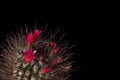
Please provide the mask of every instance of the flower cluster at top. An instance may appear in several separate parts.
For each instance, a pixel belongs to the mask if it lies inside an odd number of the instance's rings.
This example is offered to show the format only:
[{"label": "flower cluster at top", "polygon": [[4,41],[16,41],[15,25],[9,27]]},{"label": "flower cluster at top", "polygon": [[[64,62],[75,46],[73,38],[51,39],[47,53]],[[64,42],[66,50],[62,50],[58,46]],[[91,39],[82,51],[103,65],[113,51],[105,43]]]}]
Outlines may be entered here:
[{"label": "flower cluster at top", "polygon": [[34,34],[30,33],[28,34],[27,39],[27,45],[29,46],[36,42],[39,38],[39,36],[40,36],[42,31],[37,29],[34,31]]},{"label": "flower cluster at top", "polygon": [[[33,49],[32,48],[31,46],[35,43],[40,40],[40,38],[42,31],[37,29],[33,31],[35,32],[34,33],[30,33],[28,34],[26,42],[28,47],[29,47],[29,49],[23,52],[24,58],[25,63],[31,63],[35,60],[37,60],[37,55],[36,57],[37,52],[36,54],[37,51]],[[52,50],[52,54],[55,55],[61,51],[62,51],[62,48],[58,47],[57,48],[57,44],[53,42],[50,42],[49,45],[50,48],[51,46]],[[54,65],[58,64],[62,61],[62,57],[59,57],[55,59],[53,63]],[[43,70],[44,73],[50,73],[52,70],[52,68],[50,67],[45,67]],[[45,57],[42,56],[40,56],[39,60],[41,60]]]}]

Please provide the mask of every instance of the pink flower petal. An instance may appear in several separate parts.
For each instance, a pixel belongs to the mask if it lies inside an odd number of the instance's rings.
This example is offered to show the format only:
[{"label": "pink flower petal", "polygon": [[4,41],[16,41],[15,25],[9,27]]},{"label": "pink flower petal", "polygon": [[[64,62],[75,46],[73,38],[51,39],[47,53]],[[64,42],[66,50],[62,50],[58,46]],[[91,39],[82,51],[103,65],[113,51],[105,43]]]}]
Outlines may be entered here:
[{"label": "pink flower petal", "polygon": [[39,38],[40,35],[42,31],[37,29],[34,31],[33,38],[33,42],[36,42]]},{"label": "pink flower petal", "polygon": [[42,31],[37,29],[34,31],[34,34],[30,33],[28,34],[27,39],[27,45],[29,46],[34,43],[38,40],[40,35]]},{"label": "pink flower petal", "polygon": [[52,48],[56,48],[56,43],[52,42],[50,44],[51,49]]},{"label": "pink flower petal", "polygon": [[26,63],[30,63],[35,59],[36,59],[35,53],[34,53],[32,49],[30,49],[30,50],[25,52],[24,55],[24,59]]},{"label": "pink flower petal", "polygon": [[62,48],[58,47],[58,48],[52,50],[52,51],[54,55],[60,52],[61,50],[62,52]]},{"label": "pink flower petal", "polygon": [[49,73],[53,70],[49,67],[47,67],[43,69],[43,72],[45,73]]},{"label": "pink flower petal", "polygon": [[54,62],[54,64],[58,64],[62,61],[62,57],[57,58]]},{"label": "pink flower petal", "polygon": [[29,33],[27,37],[27,44],[28,46],[32,44],[33,42],[33,37],[32,33]]}]

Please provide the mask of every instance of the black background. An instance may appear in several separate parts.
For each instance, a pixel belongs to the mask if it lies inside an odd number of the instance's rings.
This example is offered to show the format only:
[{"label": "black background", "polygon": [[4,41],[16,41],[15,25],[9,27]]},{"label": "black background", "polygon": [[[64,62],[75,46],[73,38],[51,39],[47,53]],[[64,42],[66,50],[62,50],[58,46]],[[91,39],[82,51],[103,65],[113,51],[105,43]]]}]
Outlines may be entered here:
[{"label": "black background", "polygon": [[[68,12],[66,8],[64,11],[59,10],[49,11],[46,10],[46,12],[40,10],[39,13],[35,11],[27,11],[27,13],[23,11],[23,12],[11,13],[12,12],[8,11],[9,13],[1,15],[0,21],[1,19],[0,28],[0,42],[5,40],[5,35],[9,34],[10,31],[14,31],[15,32],[16,25],[20,27],[25,26],[25,24],[29,26],[34,27],[37,21],[38,26],[45,26],[46,23],[48,23],[48,27],[51,29],[55,29],[58,27],[62,27],[63,32],[67,33],[67,37],[71,42],[76,44],[76,45],[73,49],[75,53],[73,59],[76,61],[73,66],[75,67],[79,67],[80,65],[80,69],[77,70],[72,73],[71,79],[74,80],[81,80],[92,79],[96,76],[93,75],[93,69],[95,66],[94,67],[92,63],[93,56],[95,51],[94,51],[96,43],[97,36],[97,32],[99,31],[98,27],[96,27],[97,25],[99,26],[96,19],[97,17],[93,11],[90,10],[92,9],[84,8],[86,9],[81,9],[71,10],[71,8]],[[33,13],[35,14],[30,14]]]}]

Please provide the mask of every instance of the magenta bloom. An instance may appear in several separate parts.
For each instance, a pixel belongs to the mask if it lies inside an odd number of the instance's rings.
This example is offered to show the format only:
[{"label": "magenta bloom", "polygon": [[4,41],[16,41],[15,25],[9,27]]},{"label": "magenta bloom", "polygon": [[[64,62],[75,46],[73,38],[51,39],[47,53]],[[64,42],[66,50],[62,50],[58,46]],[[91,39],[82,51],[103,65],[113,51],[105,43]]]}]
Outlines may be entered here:
[{"label": "magenta bloom", "polygon": [[41,33],[41,31],[37,29],[34,31],[33,38],[33,42],[37,41],[38,40]]},{"label": "magenta bloom", "polygon": [[50,44],[51,49],[52,48],[56,48],[56,43],[52,42]]},{"label": "magenta bloom", "polygon": [[41,33],[41,30],[36,29],[34,32],[34,34],[30,33],[28,34],[27,39],[27,45],[29,46],[38,40]]},{"label": "magenta bloom", "polygon": [[57,58],[54,62],[54,64],[58,64],[62,61],[62,57]]},{"label": "magenta bloom", "polygon": [[49,67],[47,67],[43,69],[43,72],[45,73],[49,73],[53,70]]},{"label": "magenta bloom", "polygon": [[58,48],[52,50],[52,51],[54,55],[60,52],[61,50],[62,52],[62,48],[58,47]]},{"label": "magenta bloom", "polygon": [[31,33],[29,33],[27,37],[27,42],[28,46],[32,44],[33,42],[33,34]]},{"label": "magenta bloom", "polygon": [[35,53],[34,53],[32,49],[31,49],[28,51],[24,52],[24,59],[26,63],[30,63],[35,59],[36,59]]}]

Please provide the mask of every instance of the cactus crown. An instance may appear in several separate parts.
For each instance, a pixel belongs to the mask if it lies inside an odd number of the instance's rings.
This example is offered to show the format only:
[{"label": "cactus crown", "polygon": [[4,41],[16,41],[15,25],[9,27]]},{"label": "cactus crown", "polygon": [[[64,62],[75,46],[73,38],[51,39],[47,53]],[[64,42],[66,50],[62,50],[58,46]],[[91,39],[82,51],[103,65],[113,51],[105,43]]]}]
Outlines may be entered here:
[{"label": "cactus crown", "polygon": [[[72,48],[67,46],[70,44],[63,42],[63,43],[59,41],[60,39],[57,41],[55,41],[55,35],[45,35],[43,30],[36,29],[32,32],[33,31],[26,31],[26,33],[22,32],[16,34],[18,35],[14,35],[7,38],[7,45],[6,43],[3,47],[2,45],[2,54],[0,54],[0,78],[3,80],[66,80],[69,76],[68,72],[71,70],[71,63],[69,60],[71,53],[67,54],[66,54],[69,48]],[[49,36],[49,38],[47,37]]]}]

